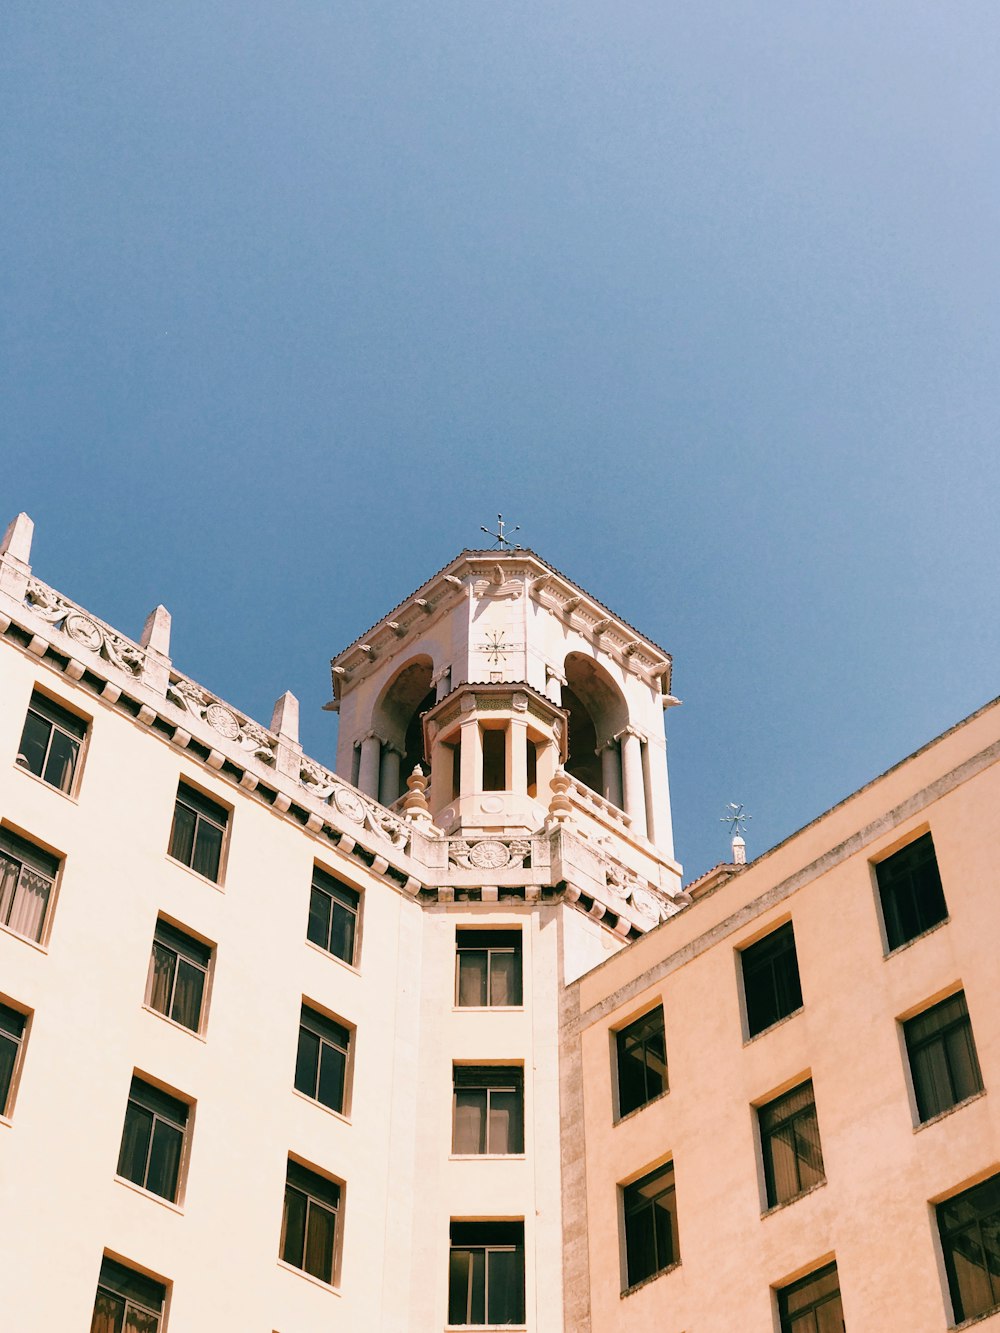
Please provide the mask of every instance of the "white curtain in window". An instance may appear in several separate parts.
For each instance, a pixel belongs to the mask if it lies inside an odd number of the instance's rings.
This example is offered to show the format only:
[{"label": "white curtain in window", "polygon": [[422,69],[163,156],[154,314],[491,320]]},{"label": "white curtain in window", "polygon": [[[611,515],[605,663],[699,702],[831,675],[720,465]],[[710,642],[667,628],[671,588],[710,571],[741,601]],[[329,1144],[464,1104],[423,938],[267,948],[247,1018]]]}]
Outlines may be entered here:
[{"label": "white curtain in window", "polygon": [[26,866],[22,866],[20,875],[8,922],[11,929],[25,937],[37,942],[41,936],[45,912],[52,883],[48,879]]}]

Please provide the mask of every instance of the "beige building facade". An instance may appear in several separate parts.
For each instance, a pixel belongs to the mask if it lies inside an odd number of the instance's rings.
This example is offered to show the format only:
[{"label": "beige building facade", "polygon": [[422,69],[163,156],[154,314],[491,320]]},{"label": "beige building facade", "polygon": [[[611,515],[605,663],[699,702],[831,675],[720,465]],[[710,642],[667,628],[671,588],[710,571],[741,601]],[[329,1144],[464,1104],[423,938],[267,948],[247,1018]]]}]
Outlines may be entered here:
[{"label": "beige building facade", "polygon": [[670,656],[529,550],[465,551],[331,662],[339,750],[332,770],[301,752],[296,699],[283,695],[265,727],[182,674],[170,659],[170,615],[159,606],[131,639],[39,580],[31,567],[31,521],[19,515],[0,550],[0,1209],[4,1328],[102,1333],[317,1333],[341,1329],[412,1333],[504,1327],[536,1332],[940,1330],[967,1319],[1000,1320],[994,1185],[1000,1154],[990,1095],[1000,1059],[990,825],[1000,791],[1000,706],[980,712],[748,867],[720,866],[683,891],[673,848],[663,715],[673,704]]}]

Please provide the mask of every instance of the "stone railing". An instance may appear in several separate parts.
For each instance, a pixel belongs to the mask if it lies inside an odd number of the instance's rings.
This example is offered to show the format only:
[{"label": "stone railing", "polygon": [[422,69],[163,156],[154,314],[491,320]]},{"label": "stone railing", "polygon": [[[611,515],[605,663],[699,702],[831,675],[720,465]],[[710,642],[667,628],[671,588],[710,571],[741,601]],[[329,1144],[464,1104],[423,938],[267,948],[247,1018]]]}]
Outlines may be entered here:
[{"label": "stone railing", "polygon": [[34,615],[59,630],[78,647],[95,654],[132,676],[139,676],[143,668],[146,656],[142,647],[127,639],[39,580],[32,578],[28,581],[25,602]]},{"label": "stone railing", "polygon": [[567,775],[570,779],[567,795],[573,808],[595,819],[604,826],[619,833],[631,826],[631,817],[611,802],[571,775]]}]

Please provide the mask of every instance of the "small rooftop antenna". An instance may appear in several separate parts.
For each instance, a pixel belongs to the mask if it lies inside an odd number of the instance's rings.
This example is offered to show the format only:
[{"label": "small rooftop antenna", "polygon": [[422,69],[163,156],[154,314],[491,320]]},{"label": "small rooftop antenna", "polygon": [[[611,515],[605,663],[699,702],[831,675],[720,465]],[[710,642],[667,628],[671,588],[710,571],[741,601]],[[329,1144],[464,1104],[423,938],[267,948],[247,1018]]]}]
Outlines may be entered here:
[{"label": "small rooftop antenna", "polygon": [[746,865],[746,844],[742,834],[747,822],[752,816],[744,812],[744,804],[731,802],[727,806],[727,814],[722,817],[720,821],[730,824],[733,865]]},{"label": "small rooftop antenna", "polygon": [[[480,530],[493,539],[501,550],[510,548],[519,549],[505,533],[505,525],[502,514],[497,515],[498,531],[494,532],[482,525]],[[519,524],[510,529],[511,533],[515,533],[520,530]]]}]

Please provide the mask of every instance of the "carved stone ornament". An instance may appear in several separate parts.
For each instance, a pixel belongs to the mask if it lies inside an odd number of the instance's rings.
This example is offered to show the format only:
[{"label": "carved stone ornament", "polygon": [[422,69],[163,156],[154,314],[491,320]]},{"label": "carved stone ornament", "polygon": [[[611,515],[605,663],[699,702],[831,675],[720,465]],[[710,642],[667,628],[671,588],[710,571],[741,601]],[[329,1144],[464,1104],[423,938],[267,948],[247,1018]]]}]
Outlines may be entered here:
[{"label": "carved stone ornament", "polygon": [[212,703],[205,709],[204,717],[210,726],[226,739],[235,740],[240,736],[240,725],[238,719],[229,709],[218,703]]},{"label": "carved stone ornament", "polygon": [[508,865],[510,860],[510,852],[504,844],[497,840],[483,840],[473,845],[469,852],[469,861],[476,869],[499,869]]},{"label": "carved stone ornament", "polygon": [[605,867],[607,889],[611,895],[623,901],[634,900],[634,893],[639,887],[638,879],[635,874],[618,865],[607,863]]},{"label": "carved stone ornament", "polygon": [[361,824],[365,819],[365,805],[357,794],[348,788],[339,785],[333,794],[333,802],[341,813],[354,822]]},{"label": "carved stone ornament", "polygon": [[196,718],[204,721],[225,739],[235,742],[266,765],[274,765],[276,738],[257,724],[239,715],[188,679],[178,676],[172,676],[166,688],[167,697]]},{"label": "carved stone ornament", "polygon": [[331,773],[327,770],[309,760],[303,760],[300,769],[299,782],[314,796],[321,801],[327,801],[339,784]]},{"label": "carved stone ornament", "polygon": [[653,924],[657,924],[673,914],[667,900],[649,889],[636,887],[633,891],[631,900],[633,906],[639,914],[652,920]]},{"label": "carved stone ornament", "polygon": [[520,867],[530,855],[532,845],[530,839],[514,839],[502,841],[498,839],[483,839],[471,844],[466,839],[452,839],[449,843],[449,860],[466,869],[491,870]]},{"label": "carved stone ornament", "polygon": [[141,672],[146,657],[142,649],[93,619],[53,590],[36,580],[30,580],[26,594],[26,601],[34,614],[56,627],[60,627],[74,642],[92,652],[96,652],[123,671],[135,676]]},{"label": "carved stone ornament", "polygon": [[85,616],[74,612],[66,616],[63,627],[66,633],[78,643],[92,651],[99,651],[103,642],[103,637],[99,628],[92,620]]},{"label": "carved stone ornament", "polygon": [[405,850],[410,838],[411,832],[410,828],[400,819],[383,809],[375,807],[366,807],[365,825],[377,836],[389,839],[395,849],[400,851]]}]

